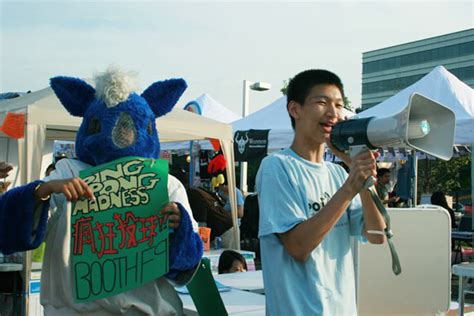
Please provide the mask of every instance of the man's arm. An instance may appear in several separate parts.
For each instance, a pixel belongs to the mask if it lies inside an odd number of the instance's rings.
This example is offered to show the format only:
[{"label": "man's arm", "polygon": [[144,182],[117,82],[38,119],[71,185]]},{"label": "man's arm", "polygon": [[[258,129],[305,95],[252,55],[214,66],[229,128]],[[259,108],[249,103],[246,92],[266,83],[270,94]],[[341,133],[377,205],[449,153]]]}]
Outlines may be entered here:
[{"label": "man's arm", "polygon": [[287,252],[296,260],[301,262],[305,262],[311,253],[321,242],[338,221],[345,212],[356,193],[345,185],[343,185],[322,209],[315,215],[309,219],[300,223],[285,233],[278,234],[279,237]]},{"label": "man's arm", "polygon": [[[313,217],[297,225],[288,231],[278,235],[285,248],[292,257],[297,260],[302,262],[306,261],[311,252],[317,247],[342,216],[357,193],[361,191],[367,191],[363,187],[365,180],[370,176],[376,176],[375,158],[373,152],[367,151],[358,155],[351,160],[351,170],[347,179],[343,185],[323,208]],[[361,196],[364,209],[364,220],[367,220],[366,229],[383,230],[384,224],[383,219],[376,208],[368,192],[362,192]],[[371,234],[368,238],[370,242],[381,243],[384,241],[384,236]]]},{"label": "man's arm", "polygon": [[369,191],[364,189],[360,193],[361,200],[363,209],[364,226],[364,230],[363,234],[367,239],[371,243],[380,244],[385,242],[385,235],[373,234],[368,233],[367,230],[383,231],[386,226],[384,219],[380,212],[373,201]]},{"label": "man's arm", "polygon": [[383,193],[382,189],[377,186],[379,185],[375,185],[375,188],[377,195],[381,201],[384,205],[388,205],[390,203],[394,202],[398,202],[400,199],[401,198],[397,196],[389,197],[389,192]]},{"label": "man's arm", "polygon": [[243,205],[237,205],[237,212],[238,218],[242,218],[244,215],[244,209]]},{"label": "man's arm", "polygon": [[237,212],[238,218],[242,218],[244,215],[244,204],[245,200],[243,195],[241,191],[238,189],[236,189],[237,208]]}]

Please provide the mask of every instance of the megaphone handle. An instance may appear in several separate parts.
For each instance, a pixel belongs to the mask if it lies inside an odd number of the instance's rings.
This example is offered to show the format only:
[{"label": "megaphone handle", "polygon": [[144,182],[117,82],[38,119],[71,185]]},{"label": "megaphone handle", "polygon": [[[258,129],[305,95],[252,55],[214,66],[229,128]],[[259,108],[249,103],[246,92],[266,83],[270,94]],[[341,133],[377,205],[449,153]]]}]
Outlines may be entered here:
[{"label": "megaphone handle", "polygon": [[[370,149],[365,145],[356,145],[354,146],[350,146],[349,149],[349,153],[351,158],[353,158],[360,153]],[[377,180],[375,177],[371,176],[367,178],[364,183],[364,188],[366,189],[371,187],[375,184]]]}]

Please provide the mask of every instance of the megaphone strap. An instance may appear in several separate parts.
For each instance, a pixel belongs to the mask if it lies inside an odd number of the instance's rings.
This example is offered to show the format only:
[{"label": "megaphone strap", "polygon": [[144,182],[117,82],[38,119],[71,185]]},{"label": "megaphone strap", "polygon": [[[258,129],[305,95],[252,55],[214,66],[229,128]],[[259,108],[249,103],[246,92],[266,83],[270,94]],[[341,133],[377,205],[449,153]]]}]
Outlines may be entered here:
[{"label": "megaphone strap", "polygon": [[374,185],[368,189],[375,204],[379,210],[384,219],[386,226],[384,232],[378,231],[369,230],[366,232],[373,234],[381,234],[386,236],[390,251],[392,260],[392,270],[395,275],[399,275],[402,271],[401,266],[398,255],[393,242],[391,239],[394,235],[391,229],[391,224],[390,217],[388,213],[380,199],[375,191]]}]

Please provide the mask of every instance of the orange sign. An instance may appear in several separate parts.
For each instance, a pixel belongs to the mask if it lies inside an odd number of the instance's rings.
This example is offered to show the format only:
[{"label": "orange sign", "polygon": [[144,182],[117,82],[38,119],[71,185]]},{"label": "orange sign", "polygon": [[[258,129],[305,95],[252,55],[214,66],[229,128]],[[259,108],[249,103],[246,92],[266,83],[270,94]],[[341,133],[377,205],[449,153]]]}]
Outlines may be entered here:
[{"label": "orange sign", "polygon": [[14,113],[8,112],[4,120],[3,124],[0,128],[1,131],[7,135],[13,138],[19,139],[24,137],[25,114],[21,113]]}]

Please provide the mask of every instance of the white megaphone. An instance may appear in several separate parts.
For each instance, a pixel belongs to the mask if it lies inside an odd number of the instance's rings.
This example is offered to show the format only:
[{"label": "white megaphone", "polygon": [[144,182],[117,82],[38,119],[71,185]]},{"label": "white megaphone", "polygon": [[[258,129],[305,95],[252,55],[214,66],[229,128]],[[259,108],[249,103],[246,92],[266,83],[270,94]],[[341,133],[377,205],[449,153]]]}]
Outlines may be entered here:
[{"label": "white megaphone", "polygon": [[444,160],[448,160],[452,157],[455,129],[455,115],[452,110],[417,93],[413,93],[410,97],[409,103],[398,113],[392,116],[380,118],[374,117],[355,119],[351,119],[337,123],[332,129],[330,139],[333,146],[340,151],[350,151],[351,157],[365,148],[373,149],[390,147],[407,148],[412,148]]}]

